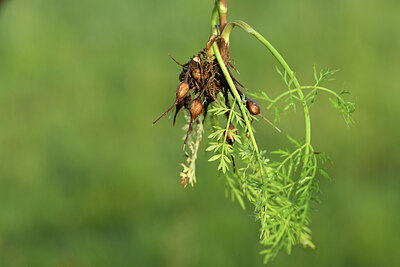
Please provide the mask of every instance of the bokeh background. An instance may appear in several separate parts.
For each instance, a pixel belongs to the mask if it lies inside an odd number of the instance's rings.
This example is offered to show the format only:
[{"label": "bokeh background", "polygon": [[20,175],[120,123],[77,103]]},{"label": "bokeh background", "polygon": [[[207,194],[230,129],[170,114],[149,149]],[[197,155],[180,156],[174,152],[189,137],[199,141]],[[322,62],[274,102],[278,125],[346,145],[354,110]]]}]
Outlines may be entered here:
[{"label": "bokeh background", "polygon": [[[194,188],[183,188],[179,183],[180,162],[184,160],[182,150],[183,118],[179,117],[176,128],[166,117],[152,128],[151,122],[173,102],[180,68],[168,58],[168,53],[183,63],[204,47],[209,35],[209,22],[213,1],[63,0],[2,0],[0,4],[0,266],[263,266],[258,239],[258,223],[254,222],[251,207],[244,211],[225,196],[224,179],[217,174],[215,164],[207,163],[208,153],[200,151],[197,169],[198,182]],[[350,90],[357,105],[354,125],[349,128],[323,95],[312,108],[313,141],[315,148],[330,155],[335,164],[326,166],[334,180],[321,180],[322,202],[311,215],[315,251],[297,246],[289,257],[283,250],[269,266],[399,266],[400,142],[400,0],[278,1],[246,1],[228,0],[228,19],[243,19],[267,37],[284,56],[295,71],[302,85],[313,83],[312,67],[341,69],[328,87]],[[239,79],[254,91],[265,90],[275,96],[284,87],[274,68],[277,63],[254,38],[236,29],[231,38],[231,55],[241,72]],[[269,150],[288,145],[284,137],[262,122],[257,122],[257,137],[262,147]],[[285,132],[301,139],[304,128],[300,113],[284,115],[280,128]],[[264,115],[270,116],[264,105],[260,102]]]}]

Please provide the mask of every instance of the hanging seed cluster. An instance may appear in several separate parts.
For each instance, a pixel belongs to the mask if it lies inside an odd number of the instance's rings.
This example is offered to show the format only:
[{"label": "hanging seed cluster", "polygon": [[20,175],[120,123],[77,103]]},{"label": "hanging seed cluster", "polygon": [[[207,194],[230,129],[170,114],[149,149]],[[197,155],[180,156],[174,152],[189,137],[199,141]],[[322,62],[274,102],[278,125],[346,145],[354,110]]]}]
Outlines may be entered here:
[{"label": "hanging seed cluster", "polygon": [[[176,117],[180,110],[183,108],[188,110],[190,114],[190,121],[184,144],[186,144],[193,123],[202,112],[205,119],[209,104],[215,101],[218,105],[217,96],[220,92],[224,96],[225,104],[230,110],[229,94],[233,94],[228,84],[216,59],[210,55],[209,51],[212,44],[215,40],[215,38],[207,43],[207,48],[195,55],[187,63],[182,64],[173,59],[178,64],[183,68],[179,76],[180,82],[177,87],[175,100],[171,107],[161,115],[158,119],[153,122],[153,125],[170,111],[174,106],[176,109],[173,120],[173,125],[175,125]],[[247,110],[253,115],[260,115],[263,119],[272,124],[260,114],[260,109],[257,103],[245,96]],[[235,84],[237,90],[243,98],[244,93],[238,87],[246,88],[231,75],[231,77]],[[223,58],[227,65],[235,69],[230,63],[228,50],[226,48]],[[233,139],[228,136],[228,143],[233,144]],[[235,129],[232,123],[229,128],[231,130]]]}]

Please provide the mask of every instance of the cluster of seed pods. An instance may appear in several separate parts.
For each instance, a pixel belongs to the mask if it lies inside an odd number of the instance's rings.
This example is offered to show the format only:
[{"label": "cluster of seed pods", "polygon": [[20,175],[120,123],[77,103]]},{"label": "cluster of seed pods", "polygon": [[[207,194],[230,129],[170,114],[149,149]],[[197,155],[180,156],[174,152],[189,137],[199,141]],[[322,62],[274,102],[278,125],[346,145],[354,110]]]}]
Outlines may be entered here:
[{"label": "cluster of seed pods", "polygon": [[[153,122],[153,126],[175,106],[176,109],[173,120],[173,125],[175,125],[176,117],[179,111],[183,108],[189,110],[191,119],[184,143],[186,144],[193,123],[199,115],[203,112],[205,119],[209,104],[215,101],[218,105],[217,96],[221,91],[224,97],[226,106],[230,109],[229,94],[233,94],[216,60],[210,56],[205,51],[201,51],[190,59],[188,63],[182,64],[171,57],[174,61],[182,67],[182,71],[179,76],[180,82],[177,87],[175,100],[171,107],[161,115],[158,119]],[[238,87],[246,88],[231,75],[237,90],[241,96],[245,98],[246,102],[246,106],[250,114],[260,116],[273,126],[271,122],[261,115],[259,106],[255,101],[248,98]],[[235,140],[229,135],[227,135],[227,142],[232,145]],[[236,129],[231,123],[228,129],[233,130]],[[278,131],[280,130],[274,126]]]},{"label": "cluster of seed pods", "polygon": [[176,99],[170,108],[155,121],[152,123],[154,124],[164,116],[176,105],[176,109],[173,121],[173,125],[175,124],[177,113],[183,108],[189,110],[191,118],[184,144],[187,142],[188,135],[191,130],[194,120],[203,112],[205,118],[207,112],[208,106],[211,102],[215,101],[218,93],[222,90],[220,81],[222,77],[218,68],[218,64],[209,58],[204,51],[203,51],[194,56],[185,64],[181,64],[175,60],[178,64],[182,66],[182,71],[179,76],[180,83],[179,84],[176,93]]}]

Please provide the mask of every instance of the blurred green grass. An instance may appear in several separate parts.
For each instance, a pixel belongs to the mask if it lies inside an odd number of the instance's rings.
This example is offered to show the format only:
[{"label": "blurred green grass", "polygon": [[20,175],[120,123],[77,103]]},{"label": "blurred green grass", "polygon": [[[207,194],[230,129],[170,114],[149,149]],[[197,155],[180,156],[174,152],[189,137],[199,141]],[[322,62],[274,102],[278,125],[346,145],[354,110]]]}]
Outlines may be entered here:
[{"label": "blurred green grass", "polygon": [[[169,53],[182,62],[204,47],[208,37],[212,0],[200,6],[196,1],[91,1],[9,0],[0,5],[0,266],[262,266],[261,247],[258,243],[258,224],[254,222],[251,210],[242,211],[239,206],[224,197],[224,184],[204,151],[199,154],[197,186],[184,190],[179,184],[179,162],[183,161],[181,137],[184,133],[165,118],[152,128],[150,123],[173,101],[179,69],[168,57]],[[331,155],[335,163],[328,166],[333,182],[321,180],[322,202],[312,216],[313,239],[318,247],[315,251],[296,247],[291,256],[281,253],[269,266],[395,266],[400,264],[397,248],[399,244],[399,183],[400,89],[400,16],[400,2],[395,0],[337,1],[328,3],[315,1],[229,1],[229,19],[242,19],[266,36],[286,58],[303,84],[312,83],[312,65],[341,69],[331,87],[350,89],[357,104],[354,125],[349,129],[323,96],[312,109],[314,147]],[[232,56],[241,72],[240,79],[252,90],[267,90],[273,95],[284,87],[274,69],[276,63],[266,50],[245,33],[235,30],[232,39]],[[257,136],[261,146],[269,150],[285,144],[282,136],[260,122],[257,126]],[[281,129],[301,138],[303,124],[298,115],[286,116]],[[184,123],[179,117],[178,126]]]}]

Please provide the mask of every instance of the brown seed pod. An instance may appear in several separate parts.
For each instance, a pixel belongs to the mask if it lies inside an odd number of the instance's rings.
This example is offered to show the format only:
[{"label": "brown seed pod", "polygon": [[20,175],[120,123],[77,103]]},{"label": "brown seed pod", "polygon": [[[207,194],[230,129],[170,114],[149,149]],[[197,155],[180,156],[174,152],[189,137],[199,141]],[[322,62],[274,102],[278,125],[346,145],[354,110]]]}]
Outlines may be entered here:
[{"label": "brown seed pod", "polygon": [[195,118],[201,113],[203,106],[203,105],[199,99],[197,98],[192,101],[190,105],[190,112],[192,117]]},{"label": "brown seed pod", "polygon": [[186,80],[184,81],[182,81],[178,86],[176,93],[176,97],[178,100],[183,99],[188,92],[190,88],[189,85]]},{"label": "brown seed pod", "polygon": [[170,108],[161,115],[158,119],[153,122],[153,126],[156,123],[171,110],[174,106],[178,104],[178,102],[182,100],[189,91],[190,88],[188,83],[187,82],[187,78],[188,76],[186,74],[186,79],[179,84],[176,93],[176,99],[175,101]]},{"label": "brown seed pod", "polygon": [[190,107],[189,110],[191,115],[191,119],[189,125],[189,126],[184,143],[185,144],[186,144],[188,137],[189,133],[191,130],[193,122],[201,112],[203,108],[203,103],[202,105],[201,101],[197,98],[190,103]]},{"label": "brown seed pod", "polygon": [[246,104],[248,111],[249,109],[250,114],[255,115],[259,115],[260,113],[260,109],[258,103],[248,98],[246,98]]},{"label": "brown seed pod", "polygon": [[254,115],[258,115],[268,123],[272,126],[279,132],[281,132],[282,131],[278,128],[270,121],[266,118],[260,113],[260,110],[259,106],[255,101],[248,98],[246,98],[246,104],[248,111],[249,109],[250,114]]}]

